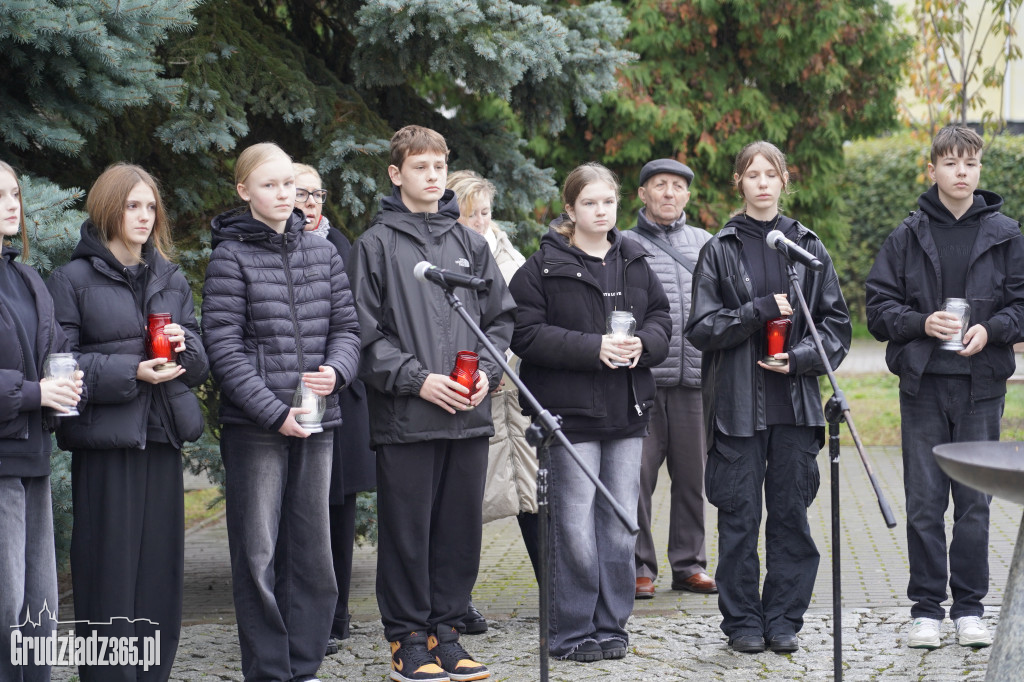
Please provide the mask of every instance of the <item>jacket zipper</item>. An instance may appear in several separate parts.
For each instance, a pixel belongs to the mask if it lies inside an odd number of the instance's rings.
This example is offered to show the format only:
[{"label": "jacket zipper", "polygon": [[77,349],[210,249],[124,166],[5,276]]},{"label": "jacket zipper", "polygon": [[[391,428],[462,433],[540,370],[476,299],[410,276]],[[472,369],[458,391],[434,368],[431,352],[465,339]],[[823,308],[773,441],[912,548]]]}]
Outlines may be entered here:
[{"label": "jacket zipper", "polygon": [[296,351],[298,362],[300,376],[305,370],[305,368],[302,345],[302,341],[295,312],[294,289],[291,274],[288,252],[288,240],[289,236],[286,232],[283,236],[282,247],[282,255],[284,271],[286,278],[288,294],[289,313],[293,328],[296,344]]}]

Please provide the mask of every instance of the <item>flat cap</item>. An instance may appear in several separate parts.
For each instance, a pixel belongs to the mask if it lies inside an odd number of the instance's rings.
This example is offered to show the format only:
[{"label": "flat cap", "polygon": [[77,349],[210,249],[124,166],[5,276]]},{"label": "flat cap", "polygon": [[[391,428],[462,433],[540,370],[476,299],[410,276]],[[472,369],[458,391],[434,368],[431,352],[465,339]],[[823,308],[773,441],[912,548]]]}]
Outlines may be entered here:
[{"label": "flat cap", "polygon": [[639,185],[643,186],[649,178],[657,174],[664,173],[668,173],[678,175],[682,177],[686,180],[688,185],[692,182],[694,175],[693,171],[686,165],[674,159],[664,158],[650,161],[642,167],[639,178]]}]

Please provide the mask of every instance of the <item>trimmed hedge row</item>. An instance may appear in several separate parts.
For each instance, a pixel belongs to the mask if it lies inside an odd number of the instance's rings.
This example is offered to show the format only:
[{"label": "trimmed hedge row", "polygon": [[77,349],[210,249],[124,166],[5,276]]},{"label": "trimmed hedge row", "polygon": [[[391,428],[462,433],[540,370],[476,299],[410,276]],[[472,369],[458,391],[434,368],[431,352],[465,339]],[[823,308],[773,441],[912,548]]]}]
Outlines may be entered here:
[{"label": "trimmed hedge row", "polygon": [[[912,211],[917,209],[917,197],[932,184],[926,175],[931,142],[916,139],[908,133],[895,136],[861,141],[847,145],[844,168],[837,188],[841,196],[841,216],[849,228],[843,243],[830,246],[842,287],[854,320],[865,321],[865,279],[886,236]],[[1024,223],[1024,135],[999,135],[987,142],[983,155],[980,187],[1000,194],[1004,201],[1002,213]]]}]

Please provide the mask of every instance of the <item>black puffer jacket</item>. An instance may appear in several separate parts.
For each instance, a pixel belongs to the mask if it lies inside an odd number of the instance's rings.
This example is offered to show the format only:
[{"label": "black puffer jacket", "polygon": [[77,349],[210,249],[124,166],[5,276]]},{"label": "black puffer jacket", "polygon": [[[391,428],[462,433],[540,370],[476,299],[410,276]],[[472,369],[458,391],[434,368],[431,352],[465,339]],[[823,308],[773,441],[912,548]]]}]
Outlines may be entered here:
[{"label": "black puffer jacket", "polygon": [[[89,399],[79,417],[61,419],[57,433],[60,446],[69,450],[125,448],[145,448],[150,411],[158,410],[172,445],[179,448],[183,442],[198,439],[202,432],[203,420],[198,401],[189,388],[200,385],[208,376],[208,364],[195,318],[192,293],[181,271],[147,244],[142,251],[148,270],[144,291],[136,291],[128,271],[103,244],[94,225],[87,220],[81,227],[81,237],[70,262],[56,270],[46,283],[53,297],[57,318],[69,338],[85,376]],[[186,371],[180,378],[155,385],[136,380],[137,365],[146,359],[147,315],[153,312],[170,312],[173,320],[186,332],[186,349],[176,360]]]},{"label": "black puffer jacket", "polygon": [[[926,316],[941,308],[942,300],[938,252],[924,211],[916,211],[904,220],[884,242],[866,281],[867,327],[877,340],[887,341],[886,360],[889,370],[900,377],[900,390],[916,396],[926,365],[941,341],[924,333]],[[1021,340],[1024,333],[1024,237],[1017,222],[998,212],[1002,199],[992,192],[977,191],[991,209],[982,215],[968,265],[965,292],[971,308],[969,324],[983,324],[989,333],[985,349],[970,357],[971,389],[972,400],[1004,395],[1006,379],[1016,370],[1012,345]]]},{"label": "black puffer jacket", "polygon": [[371,421],[371,445],[377,445],[493,435],[489,396],[474,409],[451,414],[418,396],[428,373],[450,374],[458,351],[471,350],[480,353],[480,371],[487,374],[490,387],[497,387],[502,374],[468,326],[448,304],[440,287],[414,280],[413,271],[418,262],[428,261],[436,266],[490,280],[490,288],[479,292],[455,290],[465,309],[500,352],[506,351],[512,332],[515,304],[484,237],[457,224],[458,208],[453,191],[445,190],[437,213],[410,213],[402,202],[397,188],[381,201],[381,211],[354,244],[350,263],[361,328],[362,360],[359,372],[367,387]]},{"label": "black puffer jacket", "polygon": [[[735,227],[728,224],[703,247],[695,270],[691,311],[684,332],[689,340],[702,351],[703,403],[708,452],[713,447],[715,430],[731,436],[750,437],[757,430],[766,430],[764,372],[756,363],[765,353],[763,325],[755,310],[753,286],[742,258],[742,246]],[[796,266],[800,283],[832,369],[837,368],[849,350],[852,332],[848,309],[829,255],[817,236],[801,224],[796,223],[796,243],[826,265],[822,272],[814,272],[801,265]],[[789,387],[797,425],[819,427],[819,442],[824,443],[824,419],[817,377],[826,372],[791,284],[788,297],[794,308],[793,321],[785,349],[790,357]]]},{"label": "black puffer jacket", "polygon": [[325,429],[342,423],[337,394],[356,374],[358,362],[358,325],[343,261],[332,243],[303,231],[304,215],[296,210],[281,235],[253,216],[246,207],[223,213],[212,220],[213,253],[207,269],[203,291],[202,326],[212,373],[221,388],[220,422],[253,425],[276,432],[286,419],[303,372],[317,371],[318,366],[331,366],[337,374],[336,391],[327,398],[327,409],[322,422]]},{"label": "black puffer jacket", "polygon": [[644,346],[636,369],[610,369],[598,358],[606,325],[604,291],[584,263],[581,250],[571,246],[566,238],[552,229],[541,239],[541,246],[516,273],[509,287],[519,307],[511,348],[522,359],[520,376],[544,407],[563,418],[563,428],[571,442],[579,442],[626,437],[650,420],[647,408],[653,404],[656,388],[651,368],[666,359],[672,324],[669,303],[659,280],[645,260],[650,256],[636,241],[623,239],[617,229],[611,233],[619,248],[623,270],[624,309],[633,313],[637,334]]},{"label": "black puffer jacket", "polygon": [[53,353],[70,352],[70,344],[56,321],[51,297],[38,273],[29,266],[16,262],[17,250],[3,246],[0,268],[11,268],[23,280],[34,300],[37,317],[37,333],[34,341],[33,366],[26,366],[26,358],[31,356],[22,348],[15,320],[7,301],[0,297],[0,404],[0,476],[27,477],[48,475],[50,471],[50,455],[52,447],[44,411],[40,404],[41,397],[39,383],[46,357]]}]

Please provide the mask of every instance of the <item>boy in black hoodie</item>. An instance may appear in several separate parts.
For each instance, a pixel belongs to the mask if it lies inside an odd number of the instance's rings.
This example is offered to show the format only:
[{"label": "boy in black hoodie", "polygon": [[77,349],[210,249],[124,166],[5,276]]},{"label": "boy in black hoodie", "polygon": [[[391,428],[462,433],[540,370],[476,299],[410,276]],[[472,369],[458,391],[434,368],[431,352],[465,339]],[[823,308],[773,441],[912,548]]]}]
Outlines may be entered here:
[{"label": "boy in black hoodie", "polygon": [[[989,496],[948,478],[939,468],[931,453],[934,446],[945,443],[998,439],[1007,379],[1015,369],[1012,345],[1020,340],[1024,313],[1024,241],[1017,222],[999,213],[1003,199],[991,192],[978,189],[984,140],[967,127],[948,125],[934,137],[928,171],[934,185],[918,198],[919,207],[885,240],[866,282],[868,329],[877,339],[888,341],[886,358],[890,371],[899,376],[910,576],[908,587],[913,622],[907,638],[910,648],[938,648],[948,579],[953,601],[950,611],[960,646],[987,647],[993,640],[981,619],[989,576],[988,564]],[[955,520],[947,558],[943,517],[952,493]],[[968,321],[944,309],[945,299],[966,299],[970,306]],[[942,344],[962,335],[963,350],[948,350]]]},{"label": "boy in black hoodie", "polygon": [[[349,271],[361,327],[361,377],[365,383],[370,411],[371,444],[377,455],[378,552],[377,595],[385,632],[392,649],[391,679],[400,682],[434,682],[483,679],[491,675],[485,666],[473,660],[458,642],[478,568],[482,533],[482,503],[489,437],[493,434],[488,391],[500,381],[501,372],[464,321],[450,308],[440,287],[414,280],[414,267],[421,261],[488,280],[491,286],[481,291],[459,290],[463,306],[501,353],[507,350],[512,333],[514,304],[484,237],[458,225],[459,208],[453,191],[445,189],[448,148],[440,133],[418,126],[407,126],[392,136],[389,175],[394,188],[369,229],[354,243]],[[471,394],[449,378],[458,351],[478,351],[480,378]]]}]

